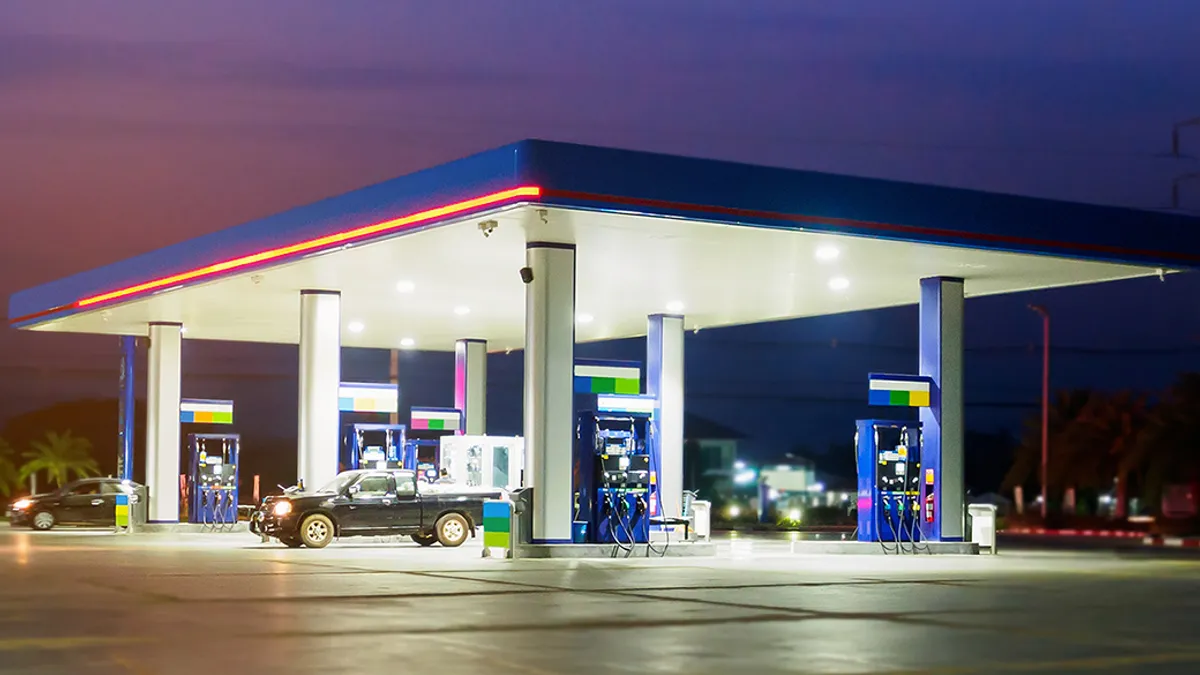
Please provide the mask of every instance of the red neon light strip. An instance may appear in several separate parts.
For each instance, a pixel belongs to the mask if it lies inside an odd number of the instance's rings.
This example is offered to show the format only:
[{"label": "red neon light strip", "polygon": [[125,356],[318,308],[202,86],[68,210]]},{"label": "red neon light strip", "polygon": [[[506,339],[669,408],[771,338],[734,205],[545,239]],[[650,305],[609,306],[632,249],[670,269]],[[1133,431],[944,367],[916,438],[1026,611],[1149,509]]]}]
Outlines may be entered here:
[{"label": "red neon light strip", "polygon": [[113,291],[81,299],[74,303],[74,307],[81,308],[138,294],[280,258],[313,251],[447,216],[456,214],[522,197],[533,198],[540,196],[542,190],[536,186],[522,186],[435,208],[375,224],[361,227],[294,244],[240,257]]}]

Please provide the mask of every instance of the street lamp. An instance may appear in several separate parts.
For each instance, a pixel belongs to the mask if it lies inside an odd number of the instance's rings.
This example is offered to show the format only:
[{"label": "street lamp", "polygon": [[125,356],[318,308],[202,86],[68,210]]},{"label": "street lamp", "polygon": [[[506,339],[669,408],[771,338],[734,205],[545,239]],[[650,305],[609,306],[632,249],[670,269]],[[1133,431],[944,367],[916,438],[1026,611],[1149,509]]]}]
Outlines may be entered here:
[{"label": "street lamp", "polygon": [[1043,321],[1043,371],[1042,375],[1041,432],[1042,455],[1041,460],[1041,514],[1044,521],[1047,517],[1048,507],[1047,487],[1048,477],[1048,454],[1049,394],[1050,350],[1050,316],[1044,307],[1037,305],[1029,305],[1030,309],[1040,315]]}]

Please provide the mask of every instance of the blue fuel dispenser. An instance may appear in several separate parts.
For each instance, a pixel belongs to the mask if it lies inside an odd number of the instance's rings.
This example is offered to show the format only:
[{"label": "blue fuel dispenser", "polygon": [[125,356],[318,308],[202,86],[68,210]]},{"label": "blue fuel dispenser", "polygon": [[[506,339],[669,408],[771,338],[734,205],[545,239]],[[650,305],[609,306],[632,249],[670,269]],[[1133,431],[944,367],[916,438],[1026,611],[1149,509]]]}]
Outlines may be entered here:
[{"label": "blue fuel dispenser", "polygon": [[[921,519],[926,488],[932,493],[932,485],[923,485],[921,469],[921,422],[868,419],[857,421],[856,444],[858,475],[858,541],[879,542],[890,552],[915,552],[922,537]],[[890,550],[886,543],[895,544]]]},{"label": "blue fuel dispenser", "polygon": [[238,460],[240,445],[240,436],[236,434],[189,434],[188,441],[191,458],[188,491],[190,501],[188,510],[189,522],[210,525],[232,525],[237,523],[238,491]]},{"label": "blue fuel dispenser", "polygon": [[596,410],[578,414],[573,477],[575,501],[574,522],[587,525],[584,532],[577,532],[574,539],[594,543],[611,543],[625,546],[649,541],[650,521],[657,499],[657,464],[653,428],[653,398],[639,396],[599,396]]},{"label": "blue fuel dispenser", "polygon": [[399,424],[354,423],[346,426],[343,441],[345,465],[351,470],[368,469],[404,468],[403,455],[406,443],[406,426]]}]

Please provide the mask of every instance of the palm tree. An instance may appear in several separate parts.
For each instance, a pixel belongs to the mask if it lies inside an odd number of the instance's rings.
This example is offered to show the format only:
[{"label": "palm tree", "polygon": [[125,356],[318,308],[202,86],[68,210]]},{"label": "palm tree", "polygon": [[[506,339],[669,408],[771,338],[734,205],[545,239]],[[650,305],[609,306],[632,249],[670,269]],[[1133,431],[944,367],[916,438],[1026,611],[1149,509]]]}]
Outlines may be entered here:
[{"label": "palm tree", "polygon": [[[1057,392],[1051,402],[1049,420],[1049,456],[1050,462],[1048,482],[1051,494],[1061,494],[1060,489],[1069,484],[1068,473],[1070,449],[1063,444],[1068,440],[1063,436],[1087,404],[1091,394],[1085,390],[1067,390]],[[1024,426],[1020,442],[1015,451],[1013,464],[1004,480],[1003,486],[1006,490],[1031,483],[1040,484],[1040,469],[1042,448],[1041,439],[1041,419],[1040,414],[1029,417]]]},{"label": "palm tree", "polygon": [[1200,462],[1195,451],[1200,445],[1200,373],[1183,374],[1155,407],[1147,424],[1139,435],[1134,451],[1142,474],[1142,494],[1149,504],[1159,504],[1164,487],[1171,483],[1195,481],[1200,478]]},{"label": "palm tree", "polygon": [[45,440],[31,442],[32,450],[23,453],[23,457],[28,460],[20,470],[21,480],[38,471],[44,471],[51,482],[59,487],[70,480],[73,473],[76,478],[82,478],[99,475],[100,471],[97,463],[91,455],[92,444],[87,438],[73,436],[70,429],[62,433],[47,432]]},{"label": "palm tree", "polygon": [[1074,482],[1085,487],[1106,491],[1115,481],[1117,494],[1115,515],[1119,518],[1125,517],[1127,510],[1128,483],[1130,475],[1141,468],[1144,456],[1138,450],[1138,441],[1150,418],[1150,411],[1146,398],[1125,392],[1113,394],[1097,392],[1090,396],[1087,403],[1062,436],[1063,459],[1067,462],[1067,470]]},{"label": "palm tree", "polygon": [[7,497],[11,496],[13,492],[20,484],[21,479],[15,461],[15,454],[11,447],[4,439],[0,438],[0,495]]}]

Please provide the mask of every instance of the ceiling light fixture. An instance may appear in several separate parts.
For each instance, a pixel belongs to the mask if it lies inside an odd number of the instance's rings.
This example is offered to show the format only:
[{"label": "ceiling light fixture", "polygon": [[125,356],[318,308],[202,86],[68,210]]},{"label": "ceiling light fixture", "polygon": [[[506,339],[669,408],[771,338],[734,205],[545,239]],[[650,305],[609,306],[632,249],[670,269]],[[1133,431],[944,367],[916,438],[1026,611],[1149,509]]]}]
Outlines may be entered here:
[{"label": "ceiling light fixture", "polygon": [[666,304],[666,309],[668,312],[677,313],[683,312],[685,306],[682,301],[671,301]]},{"label": "ceiling light fixture", "polygon": [[412,348],[415,344],[415,340],[412,338],[404,338],[400,340],[400,346],[404,348]]},{"label": "ceiling light fixture", "polygon": [[470,308],[466,306],[459,306],[454,308],[454,313],[459,316],[464,316],[470,313]]},{"label": "ceiling light fixture", "polygon": [[577,314],[577,322],[581,324],[586,324],[590,323],[595,319],[592,315],[584,313]]},{"label": "ceiling light fixture", "polygon": [[850,283],[848,279],[844,277],[834,277],[828,281],[829,289],[837,291],[844,290],[849,287]]},{"label": "ceiling light fixture", "polygon": [[399,281],[396,286],[396,290],[401,293],[411,293],[415,291],[415,284],[411,281],[403,280],[405,281]]},{"label": "ceiling light fixture", "polygon": [[352,321],[347,326],[348,330],[354,333],[360,333],[364,330],[365,326],[362,321]]},{"label": "ceiling light fixture", "polygon": [[825,261],[831,261],[837,259],[840,255],[840,251],[837,247],[830,245],[823,245],[816,248],[815,256],[818,260]]}]

